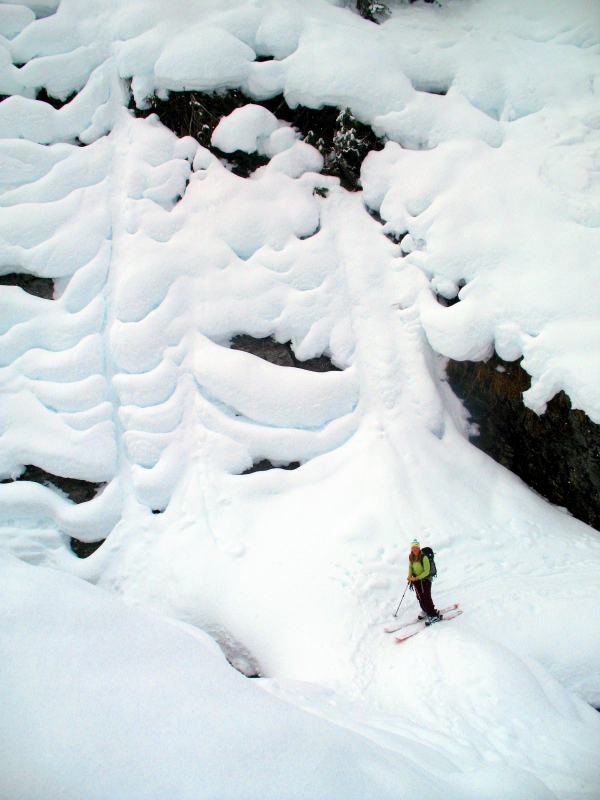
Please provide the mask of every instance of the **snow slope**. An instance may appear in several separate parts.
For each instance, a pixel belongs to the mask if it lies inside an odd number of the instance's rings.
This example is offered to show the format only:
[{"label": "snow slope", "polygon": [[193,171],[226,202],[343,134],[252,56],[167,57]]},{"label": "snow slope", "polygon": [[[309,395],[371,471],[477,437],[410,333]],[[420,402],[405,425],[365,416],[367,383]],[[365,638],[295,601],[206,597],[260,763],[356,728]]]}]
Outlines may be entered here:
[{"label": "snow slope", "polygon": [[[491,674],[482,693],[494,692],[488,703],[504,702],[512,720],[499,728],[478,754],[429,730],[431,711],[417,704],[418,716],[424,717],[415,737],[410,707],[411,690],[393,729],[385,733],[361,719],[355,708],[346,714],[342,728],[277,698],[281,688],[269,685],[270,694],[232,669],[210,637],[194,628],[157,619],[130,608],[96,588],[58,572],[31,568],[4,554],[0,558],[2,605],[1,615],[0,702],[3,707],[0,756],[0,785],[4,798],[161,798],[306,798],[476,798],[495,797],[495,787],[501,786],[515,798],[547,800],[555,796],[538,780],[527,769],[509,768],[495,752],[521,732],[519,716],[533,712],[540,717],[537,725],[556,730],[572,744],[578,735],[588,736],[597,714],[548,679],[527,669],[516,657],[475,640],[466,655],[457,641],[444,643],[441,655],[451,656],[459,677],[455,690],[467,679],[461,661],[488,655]],[[570,755],[562,765],[592,776],[594,771]],[[296,701],[312,689],[309,684],[293,685]],[[417,690],[425,675],[402,675]],[[438,716],[449,705],[447,696],[438,699]],[[516,704],[511,684],[516,681],[522,688]],[[349,716],[358,732],[344,731]]]},{"label": "snow slope", "polygon": [[[0,485],[0,545],[23,560],[69,572],[160,615],[181,619],[211,634],[233,664],[290,702],[356,731],[408,759],[398,774],[380,750],[368,750],[371,768],[402,797],[404,776],[426,757],[446,796],[488,796],[585,798],[596,796],[600,779],[589,767],[600,724],[569,691],[598,706],[600,537],[531,492],[524,484],[469,444],[464,411],[444,380],[444,357],[483,358],[494,346],[504,359],[520,357],[534,380],[525,400],[538,413],[560,387],[593,419],[600,420],[598,385],[598,282],[593,269],[598,250],[599,30],[595,4],[477,1],[395,7],[389,22],[376,27],[340,5],[319,0],[279,3],[228,2],[146,3],[62,0],[55,14],[51,4],[1,5],[0,93],[14,95],[0,103],[0,270],[55,278],[55,300],[32,297],[16,287],[0,286],[0,478],[16,477],[30,462],[58,475],[108,483],[96,499],[76,507],[53,489],[25,482]],[[322,157],[285,125],[250,104],[221,122],[215,134],[219,147],[265,153],[270,164],[241,179],[189,136],[180,140],[154,117],[134,119],[128,111],[128,78],[139,106],[154,91],[240,87],[258,101],[283,91],[289,104],[347,106],[391,141],[363,162],[361,193],[350,194],[320,173]],[[402,593],[407,545],[415,536],[437,550],[440,573],[433,595],[440,606],[459,599],[467,613],[398,647],[380,632]],[[327,353],[342,372],[318,373],[275,366],[227,346],[239,332],[291,342],[299,360]],[[277,464],[301,461],[299,470],[240,474],[265,457]],[[84,562],[69,550],[71,535],[85,542],[109,540]],[[58,110],[32,99],[39,87],[62,99],[80,93]],[[91,588],[86,614],[107,613],[104,594]],[[129,655],[115,666],[115,682],[127,690]],[[340,749],[367,746],[328,726]],[[457,305],[442,307],[434,296],[454,297],[462,284]],[[214,685],[234,679],[222,663]],[[24,601],[13,612],[26,620],[33,615]],[[112,638],[101,658],[119,658]],[[324,766],[322,796],[334,785]],[[54,687],[49,695],[58,708],[64,695]],[[409,234],[396,246],[384,234]],[[176,692],[165,705],[188,702]],[[365,207],[381,213],[383,228]]]},{"label": "snow slope", "polygon": [[[334,726],[274,698],[234,671],[209,636],[193,629],[175,627],[134,611],[97,589],[64,575],[19,564],[7,556],[2,556],[2,646],[0,694],[3,711],[0,786],[6,798],[103,798],[198,797],[299,798],[316,794],[320,797],[397,797],[399,788],[409,797],[417,790],[442,798],[442,782],[419,775],[417,766]],[[540,797],[549,796],[531,780]]]}]

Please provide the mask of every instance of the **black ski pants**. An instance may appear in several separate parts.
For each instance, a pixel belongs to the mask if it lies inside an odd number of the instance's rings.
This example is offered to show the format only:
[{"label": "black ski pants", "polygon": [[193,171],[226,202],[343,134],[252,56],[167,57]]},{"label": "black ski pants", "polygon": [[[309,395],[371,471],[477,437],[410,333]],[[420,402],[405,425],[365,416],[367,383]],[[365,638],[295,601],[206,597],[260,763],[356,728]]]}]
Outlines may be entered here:
[{"label": "black ski pants", "polygon": [[415,592],[420,606],[423,612],[424,612],[429,616],[434,616],[438,613],[433,603],[431,596],[431,581],[426,579],[414,582]]}]

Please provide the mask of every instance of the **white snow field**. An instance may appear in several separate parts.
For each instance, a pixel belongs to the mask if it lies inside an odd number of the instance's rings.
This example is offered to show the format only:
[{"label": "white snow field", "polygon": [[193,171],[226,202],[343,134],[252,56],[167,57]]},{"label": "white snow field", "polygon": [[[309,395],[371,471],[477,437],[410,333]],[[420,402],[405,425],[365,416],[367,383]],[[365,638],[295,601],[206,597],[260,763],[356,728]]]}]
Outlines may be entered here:
[{"label": "white snow field", "polygon": [[[600,534],[547,502],[468,442],[468,416],[445,380],[445,359],[519,358],[533,382],[523,401],[538,413],[560,388],[596,422],[600,422],[600,9],[597,0],[462,0],[389,4],[393,13],[377,26],[342,3],[323,0],[21,0],[0,5],[0,127],[0,273],[23,272],[55,280],[54,301],[32,296],[16,286],[0,286],[0,480],[17,477],[31,463],[53,474],[107,484],[93,500],[76,506],[59,490],[26,481],[0,484],[0,795],[8,800],[355,798],[591,800],[600,793],[600,679]],[[283,92],[289,105],[347,107],[389,142],[363,161],[361,192],[350,193],[320,172],[322,155],[257,103]],[[189,136],[180,140],[154,116],[136,119],[129,110],[129,80],[138,107],[171,91],[242,88],[250,102],[219,123],[212,142],[224,151],[258,151],[271,161],[244,180]],[[432,588],[437,606],[460,602],[465,614],[398,645],[384,632],[405,586],[407,551],[413,537],[435,549],[439,575]],[[328,355],[341,371],[320,373],[272,364],[228,346],[237,333],[291,342],[298,360]],[[75,557],[68,538],[106,543],[86,560]],[[262,459],[299,468],[240,474]],[[77,94],[59,109],[33,98],[41,88],[62,101]],[[399,616],[414,617],[416,603],[409,592]],[[461,302],[446,308],[435,299],[458,294]],[[397,246],[385,234],[409,234]]]}]

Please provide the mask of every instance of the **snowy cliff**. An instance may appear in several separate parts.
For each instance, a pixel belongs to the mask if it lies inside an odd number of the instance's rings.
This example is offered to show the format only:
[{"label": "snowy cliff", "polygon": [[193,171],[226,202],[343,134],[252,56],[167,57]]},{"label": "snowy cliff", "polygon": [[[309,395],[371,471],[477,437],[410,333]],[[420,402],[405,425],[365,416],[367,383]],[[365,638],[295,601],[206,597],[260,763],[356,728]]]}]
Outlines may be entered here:
[{"label": "snowy cliff", "polygon": [[[348,4],[324,0],[30,1],[0,5],[0,273],[24,273],[53,281],[53,299],[33,296],[16,285],[0,285],[0,540],[3,553],[1,695],[5,704],[0,782],[7,798],[68,797],[593,798],[600,788],[595,760],[600,734],[598,679],[600,540],[597,532],[553,506],[469,443],[467,414],[445,380],[445,359],[520,358],[533,381],[523,401],[538,414],[561,388],[594,422],[600,422],[598,253],[600,249],[600,18],[596,2],[475,0],[390,5],[392,14],[381,26],[360,18]],[[323,155],[294,128],[259,104],[281,94],[289,106],[347,108],[387,143],[362,161],[361,191],[350,192],[323,170]],[[135,116],[156,97],[191,89],[203,92],[242,89],[249,103],[221,120],[211,139],[220,152],[259,153],[265,162],[246,179],[190,135],[179,138],[154,115]],[[404,585],[408,545],[416,537],[436,550],[440,576],[433,585],[436,603],[462,602],[465,614],[398,646],[383,631]],[[278,366],[229,345],[240,334],[289,342],[299,363],[325,355],[337,369],[323,372]],[[101,486],[94,498],[78,505],[52,486],[19,479],[27,465]],[[75,557],[70,540],[103,544],[86,560]],[[300,467],[245,473],[260,461]],[[241,673],[262,676],[253,682],[232,671],[206,633]],[[207,748],[199,761],[190,740]]]}]

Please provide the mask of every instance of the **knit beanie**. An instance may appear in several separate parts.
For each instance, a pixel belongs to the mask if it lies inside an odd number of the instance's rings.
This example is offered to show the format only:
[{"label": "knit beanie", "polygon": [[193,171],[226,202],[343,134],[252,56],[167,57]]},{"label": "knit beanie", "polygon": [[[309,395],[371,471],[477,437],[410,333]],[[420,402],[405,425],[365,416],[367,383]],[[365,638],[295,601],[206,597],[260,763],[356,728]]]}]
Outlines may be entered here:
[{"label": "knit beanie", "polygon": [[416,546],[417,547],[420,549],[420,544],[415,538],[411,544],[411,549]]}]

